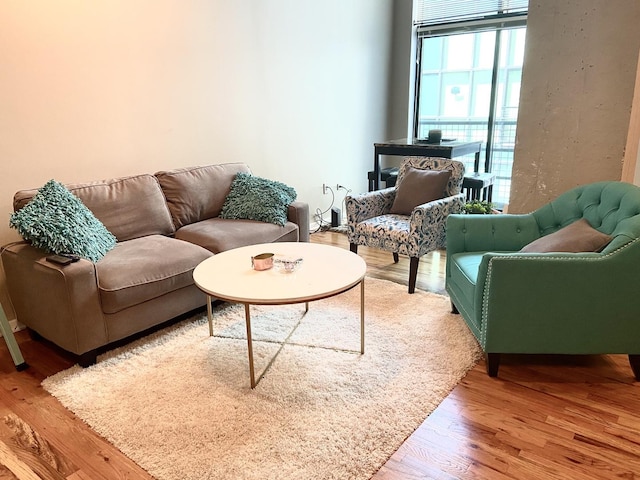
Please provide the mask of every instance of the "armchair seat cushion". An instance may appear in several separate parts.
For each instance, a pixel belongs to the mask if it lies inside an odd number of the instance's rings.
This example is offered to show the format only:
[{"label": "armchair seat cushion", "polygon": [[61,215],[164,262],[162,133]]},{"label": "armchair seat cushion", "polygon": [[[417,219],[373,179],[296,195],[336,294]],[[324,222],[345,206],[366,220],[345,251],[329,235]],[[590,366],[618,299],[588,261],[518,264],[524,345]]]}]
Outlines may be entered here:
[{"label": "armchair seat cushion", "polygon": [[385,233],[382,231],[399,232],[409,232],[409,224],[407,215],[388,214],[384,214],[364,221],[356,226],[356,232],[360,232],[362,234],[368,234],[374,236],[379,233]]},{"label": "armchair seat cushion", "polygon": [[[460,304],[460,308],[464,308],[468,305],[474,305],[474,298],[477,281],[478,269],[483,257],[483,252],[471,252],[467,253],[455,254],[450,262],[450,270],[449,274],[452,280],[455,284],[459,293],[464,299],[464,304]],[[474,321],[475,332],[479,330],[479,324]]]},{"label": "armchair seat cushion", "polygon": [[355,226],[354,236],[358,239],[358,243],[370,247],[397,252],[408,256],[409,252],[405,245],[411,242],[410,235],[410,225],[408,221],[408,216],[400,215],[386,214],[363,221]]},{"label": "armchair seat cushion", "polygon": [[[473,289],[477,282],[478,269],[485,252],[469,252],[465,253],[460,253],[453,255],[452,262],[452,275],[454,275],[464,284],[468,284]],[[471,294],[468,298],[472,298]]]}]

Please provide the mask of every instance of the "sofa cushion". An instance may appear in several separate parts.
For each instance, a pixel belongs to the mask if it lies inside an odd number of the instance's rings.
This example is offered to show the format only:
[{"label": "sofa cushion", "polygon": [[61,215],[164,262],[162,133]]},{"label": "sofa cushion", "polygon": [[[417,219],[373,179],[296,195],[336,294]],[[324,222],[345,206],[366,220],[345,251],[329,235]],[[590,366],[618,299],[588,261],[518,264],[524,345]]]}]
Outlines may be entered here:
[{"label": "sofa cushion", "polygon": [[263,178],[240,172],[232,182],[230,191],[224,202],[220,217],[227,219],[243,219],[254,220],[271,223],[282,226],[287,222],[287,213],[288,207],[297,197],[296,191],[291,187],[281,182]]},{"label": "sofa cushion", "polygon": [[234,248],[261,243],[290,241],[295,242],[299,240],[298,229],[297,225],[289,221],[282,227],[274,224],[251,220],[230,220],[217,217],[184,226],[176,232],[175,238],[199,245],[214,253],[218,253]]},{"label": "sofa cushion", "polygon": [[592,227],[585,218],[583,218],[568,225],[553,233],[543,236],[524,246],[520,251],[527,253],[566,252],[600,252],[612,239],[612,237],[600,232]]},{"label": "sofa cushion", "polygon": [[61,184],[51,179],[43,186],[27,205],[11,215],[9,223],[11,227],[16,228],[23,238],[30,241],[34,247],[58,254],[74,254],[95,262],[101,258],[111,249],[115,246],[116,239],[82,202],[82,201]]},{"label": "sofa cushion", "polygon": [[[170,235],[175,231],[160,185],[153,175],[144,174],[135,176],[125,177],[87,183],[65,185],[71,192],[79,198],[116,238],[120,242],[135,238],[153,234]],[[26,205],[38,190],[23,190],[16,193],[14,197],[14,211],[18,210]]]},{"label": "sofa cushion", "polygon": [[445,197],[445,190],[452,174],[451,170],[438,170],[420,169],[408,166],[397,188],[397,193],[390,211],[393,214],[410,215],[415,207]]},{"label": "sofa cushion", "polygon": [[238,172],[250,173],[249,167],[243,163],[228,163],[224,164],[182,168],[169,171],[162,171],[155,174],[163,191],[176,229],[195,222],[219,216],[232,183]]},{"label": "sofa cushion", "polygon": [[192,271],[200,262],[211,256],[210,252],[199,246],[179,240],[159,235],[151,235],[120,243],[96,264],[99,292],[104,313],[111,314],[193,284]]}]

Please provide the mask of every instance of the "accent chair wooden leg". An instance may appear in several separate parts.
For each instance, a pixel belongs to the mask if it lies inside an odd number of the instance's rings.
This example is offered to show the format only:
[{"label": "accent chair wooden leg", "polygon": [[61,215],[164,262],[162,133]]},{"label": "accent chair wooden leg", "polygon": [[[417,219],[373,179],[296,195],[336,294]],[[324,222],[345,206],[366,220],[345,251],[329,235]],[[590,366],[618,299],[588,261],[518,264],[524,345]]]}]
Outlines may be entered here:
[{"label": "accent chair wooden leg", "polygon": [[485,356],[487,374],[491,377],[497,377],[498,373],[499,366],[500,360],[500,353],[486,353]]},{"label": "accent chair wooden leg", "polygon": [[397,252],[393,252],[393,257],[394,263],[398,263],[399,261],[399,254]]},{"label": "accent chair wooden leg", "polygon": [[628,356],[630,365],[636,379],[636,380],[640,381],[640,355],[636,354],[629,354]]},{"label": "accent chair wooden leg", "polygon": [[451,300],[451,313],[455,314],[459,314],[459,311],[455,304]]},{"label": "accent chair wooden leg", "polygon": [[358,246],[358,244],[350,243],[350,251],[357,254]]},{"label": "accent chair wooden leg", "polygon": [[415,292],[415,288],[418,268],[419,262],[419,257],[410,257],[410,265],[409,280],[408,293],[412,294]]}]

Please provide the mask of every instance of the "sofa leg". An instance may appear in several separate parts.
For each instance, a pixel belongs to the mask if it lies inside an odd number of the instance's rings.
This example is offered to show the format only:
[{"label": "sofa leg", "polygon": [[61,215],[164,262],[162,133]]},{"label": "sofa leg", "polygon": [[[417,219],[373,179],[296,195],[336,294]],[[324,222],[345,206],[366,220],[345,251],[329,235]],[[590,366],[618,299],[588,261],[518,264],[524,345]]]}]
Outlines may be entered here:
[{"label": "sofa leg", "polygon": [[497,377],[498,373],[499,366],[500,360],[500,353],[486,353],[485,356],[487,374],[491,377]]},{"label": "sofa leg", "polygon": [[640,355],[636,354],[629,354],[628,356],[630,365],[636,380],[640,381]]},{"label": "sofa leg", "polygon": [[394,263],[398,263],[399,261],[399,254],[397,252],[393,252],[393,259]]},{"label": "sofa leg", "polygon": [[459,311],[455,304],[451,300],[451,313],[455,314],[459,314]]},{"label": "sofa leg", "polygon": [[418,268],[419,261],[419,257],[411,257],[410,260],[409,284],[407,292],[411,294],[415,292],[415,288]]},{"label": "sofa leg", "polygon": [[97,350],[92,350],[82,354],[78,356],[78,363],[82,368],[86,368],[92,365],[96,364],[97,358]]},{"label": "sofa leg", "polygon": [[357,254],[358,246],[358,244],[350,243],[350,251]]}]

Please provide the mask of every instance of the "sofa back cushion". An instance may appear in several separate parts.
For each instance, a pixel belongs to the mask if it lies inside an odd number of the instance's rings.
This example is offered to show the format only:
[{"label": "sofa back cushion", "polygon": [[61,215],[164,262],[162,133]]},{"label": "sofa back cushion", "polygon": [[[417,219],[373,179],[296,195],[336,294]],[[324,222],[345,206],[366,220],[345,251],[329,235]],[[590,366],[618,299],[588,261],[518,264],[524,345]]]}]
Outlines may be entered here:
[{"label": "sofa back cushion", "polygon": [[155,174],[163,191],[176,229],[186,225],[207,219],[217,217],[220,213],[225,200],[230,190],[231,184],[239,172],[251,173],[249,167],[243,163],[229,163],[225,164],[182,168],[169,171],[163,171]]},{"label": "sofa back cushion", "polygon": [[[120,242],[152,234],[170,235],[175,232],[169,211],[166,204],[163,193],[156,178],[152,175],[144,174],[135,176],[77,184],[67,184],[66,187],[83,202],[86,206]],[[18,191],[14,196],[13,208],[15,212],[31,201],[38,189]]]}]

